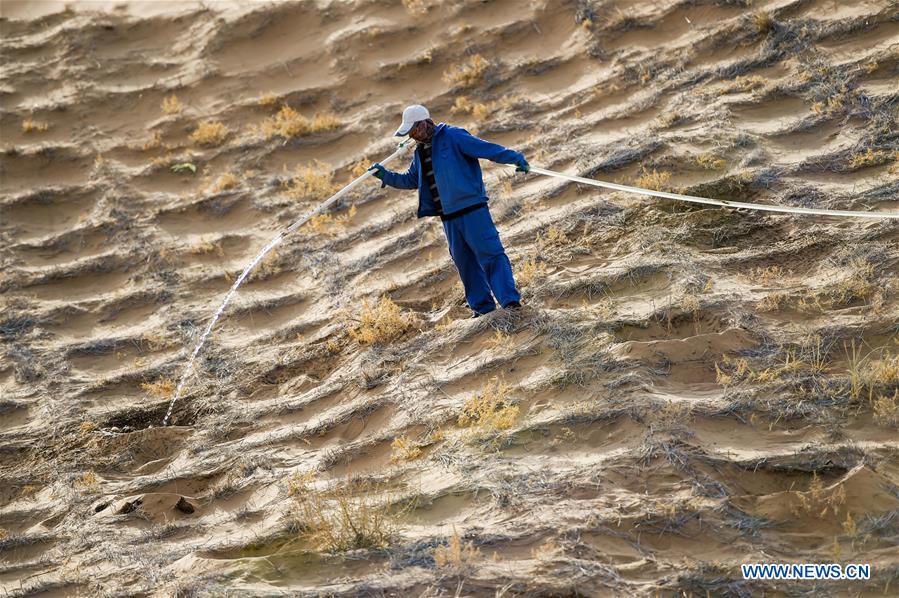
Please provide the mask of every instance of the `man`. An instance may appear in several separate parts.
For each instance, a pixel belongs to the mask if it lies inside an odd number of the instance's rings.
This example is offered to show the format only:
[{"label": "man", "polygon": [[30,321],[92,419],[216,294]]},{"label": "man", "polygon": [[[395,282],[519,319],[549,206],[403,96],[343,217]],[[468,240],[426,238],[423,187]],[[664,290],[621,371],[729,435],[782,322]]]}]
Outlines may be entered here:
[{"label": "man", "polygon": [[381,188],[388,185],[400,189],[418,189],[418,218],[437,215],[441,218],[450,254],[462,279],[467,303],[474,313],[473,318],[496,310],[495,298],[504,309],[519,309],[521,298],[514,281],[511,265],[489,212],[479,159],[484,158],[499,163],[517,165],[516,171],[529,172],[529,166],[523,154],[473,136],[465,129],[444,123],[436,124],[431,120],[428,110],[423,105],[410,105],[404,110],[401,124],[394,136],[408,135],[417,142],[410,167],[405,173],[391,172],[377,162],[370,168],[382,182]]}]

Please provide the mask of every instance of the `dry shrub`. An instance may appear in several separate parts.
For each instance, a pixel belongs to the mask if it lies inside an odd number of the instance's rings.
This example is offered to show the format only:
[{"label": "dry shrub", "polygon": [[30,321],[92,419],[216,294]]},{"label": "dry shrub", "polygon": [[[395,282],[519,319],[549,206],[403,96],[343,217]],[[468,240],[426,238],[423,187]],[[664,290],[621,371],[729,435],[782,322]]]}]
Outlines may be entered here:
[{"label": "dry shrub", "polygon": [[285,185],[287,195],[294,199],[303,199],[318,200],[327,198],[338,188],[333,181],[333,173],[328,164],[315,159],[312,165],[296,166],[295,173]]},{"label": "dry shrub", "polygon": [[317,233],[330,235],[334,235],[337,231],[339,227],[344,227],[348,225],[357,212],[357,208],[354,204],[344,214],[334,215],[330,213],[314,215],[305,225]]},{"label": "dry shrub", "polygon": [[785,277],[792,274],[792,270],[787,270],[778,265],[774,265],[763,268],[757,267],[750,270],[748,276],[755,284],[768,285],[772,282],[780,282]]},{"label": "dry shrub", "polygon": [[451,108],[451,112],[455,114],[470,114],[477,120],[482,120],[488,116],[491,112],[491,106],[487,104],[478,102],[473,102],[464,96],[456,97],[453,107]]},{"label": "dry shrub", "polygon": [[767,295],[756,303],[757,308],[761,311],[771,311],[769,312],[779,311],[783,306],[789,302],[789,294],[782,292],[775,292]]},{"label": "dry shrub", "polygon": [[280,97],[279,95],[273,92],[267,92],[261,96],[257,102],[261,106],[273,106],[279,101]]},{"label": "dry shrub", "polygon": [[147,151],[158,148],[163,145],[162,139],[160,131],[154,131],[150,139],[142,144],[138,143],[132,143],[128,144],[128,149]]},{"label": "dry shrub", "polygon": [[215,253],[221,257],[224,255],[223,248],[219,241],[200,240],[191,245],[187,250],[189,254],[199,255]]},{"label": "dry shrub", "polygon": [[47,131],[49,127],[49,123],[43,122],[35,121],[29,118],[22,122],[21,128],[24,133],[39,132],[43,132]]},{"label": "dry shrub", "polygon": [[96,474],[92,469],[83,473],[73,481],[73,487],[78,490],[87,491],[94,491],[99,487],[100,481]]},{"label": "dry shrub", "polygon": [[390,461],[393,463],[413,460],[417,458],[421,455],[421,447],[408,438],[404,435],[394,439],[391,445],[392,451]]},{"label": "dry shrub", "polygon": [[211,191],[214,193],[218,193],[225,190],[233,188],[238,184],[238,179],[233,173],[227,172],[222,174],[212,187]]},{"label": "dry shrub", "polygon": [[698,156],[696,160],[697,165],[707,170],[720,170],[726,167],[726,161],[712,153],[705,153]]},{"label": "dry shrub", "polygon": [[840,509],[847,499],[845,489],[842,484],[831,490],[826,489],[815,471],[808,490],[804,492],[796,492],[798,500],[796,504],[792,505],[791,509],[794,516],[811,515],[820,519],[825,518],[829,512],[834,516],[838,515]]},{"label": "dry shrub", "polygon": [[634,14],[632,10],[626,10],[616,6],[615,10],[610,11],[605,23],[605,28],[614,31],[624,31],[641,26],[641,20]]},{"label": "dry shrub", "polygon": [[486,59],[479,54],[476,54],[469,57],[465,62],[460,65],[455,66],[443,73],[443,81],[452,86],[468,87],[479,83],[482,79],[490,64]]},{"label": "dry shrub", "polygon": [[357,178],[365,173],[371,165],[371,162],[368,160],[361,160],[354,165],[351,170],[351,174],[353,178]]},{"label": "dry shrub", "polygon": [[[850,396],[854,400],[860,400],[864,395],[873,406],[876,401],[877,393],[889,392],[893,387],[899,387],[899,355],[883,354],[875,359],[874,354],[881,350],[875,349],[863,355],[853,339],[850,346],[843,346],[847,356],[847,370]],[[886,398],[885,402],[880,405],[882,409],[888,407],[890,398]]]},{"label": "dry shrub", "polygon": [[282,256],[277,246],[269,251],[250,273],[247,278],[248,282],[264,280],[273,276],[279,273],[283,270]]},{"label": "dry shrub", "polygon": [[511,387],[494,376],[480,393],[466,400],[458,419],[458,425],[462,427],[471,427],[475,433],[487,433],[511,428],[519,412],[519,407],[513,404],[509,397]]},{"label": "dry shrub", "polygon": [[453,533],[450,537],[447,546],[437,546],[434,550],[434,558],[437,568],[451,571],[456,574],[460,574],[468,570],[481,555],[479,549],[469,542],[462,542],[455,525],[453,525]]},{"label": "dry shrub", "polygon": [[827,309],[847,305],[855,301],[863,301],[872,305],[877,311],[883,304],[893,280],[878,276],[873,264],[862,258],[853,258],[848,266],[849,275],[839,281],[811,294],[810,301],[820,309]]},{"label": "dry shrub", "polygon": [[277,136],[285,138],[290,138],[318,133],[340,128],[341,122],[334,114],[315,114],[311,120],[286,104],[283,104],[281,108],[275,115],[264,120],[260,127],[261,134],[267,139]]},{"label": "dry shrub", "polygon": [[479,121],[484,120],[498,110],[508,108],[520,101],[519,96],[505,96],[499,100],[490,101],[486,103],[474,101],[470,100],[467,96],[460,96],[455,99],[451,112],[455,114],[469,114]]},{"label": "dry shrub", "polygon": [[747,359],[742,357],[735,359],[725,356],[720,364],[716,361],[717,383],[727,385],[741,382],[758,383],[762,384],[778,382],[791,375],[804,374],[818,375],[828,369],[828,350],[821,335],[813,334],[803,339],[798,347],[782,347],[777,354],[777,363],[761,370],[756,370],[751,368]]},{"label": "dry shrub", "polygon": [[739,92],[741,93],[759,90],[763,90],[767,85],[767,80],[759,75],[754,75],[752,76],[740,76],[724,85],[720,90],[721,95],[725,94]]},{"label": "dry shrub", "polygon": [[770,14],[766,11],[759,10],[754,13],[752,17],[752,23],[756,30],[760,34],[766,34],[774,28],[774,21]]},{"label": "dry shrub", "polygon": [[546,271],[546,265],[535,252],[529,255],[515,268],[514,277],[517,287],[522,288],[530,286],[536,279],[545,275]]},{"label": "dry shrub", "polygon": [[853,170],[881,165],[889,162],[893,159],[890,152],[883,150],[874,150],[869,147],[866,152],[853,155],[849,163],[849,167]]},{"label": "dry shrub", "polygon": [[383,296],[375,305],[370,305],[366,298],[357,324],[348,329],[348,334],[359,343],[364,345],[376,343],[380,344],[387,343],[399,337],[416,323],[414,314],[406,313],[387,296]]},{"label": "dry shrub", "polygon": [[545,249],[560,248],[570,245],[570,241],[564,231],[555,224],[551,224],[544,232],[538,232],[535,239],[535,247],[537,252],[541,254]]},{"label": "dry shrub", "polygon": [[169,115],[176,114],[180,114],[184,107],[173,92],[170,96],[164,98],[161,105],[161,108],[164,113]]},{"label": "dry shrub", "polygon": [[634,186],[646,189],[658,191],[670,191],[668,184],[672,173],[665,171],[658,172],[655,168],[651,172],[642,167],[641,174],[635,181]]},{"label": "dry shrub", "polygon": [[875,421],[884,426],[899,427],[899,389],[897,389],[891,397],[885,395],[877,398],[872,404]]},{"label": "dry shrub", "polygon": [[416,16],[420,16],[426,14],[429,8],[424,0],[402,0],[403,5],[409,13]]},{"label": "dry shrub", "polygon": [[190,139],[195,143],[202,146],[214,146],[221,145],[228,136],[230,131],[227,126],[218,121],[213,121],[207,120],[201,122],[197,127],[190,135]]},{"label": "dry shrub", "polygon": [[140,387],[152,395],[158,397],[164,397],[171,396],[175,389],[176,388],[174,383],[171,379],[163,378],[151,383],[142,383]]},{"label": "dry shrub", "polygon": [[389,501],[377,499],[383,490],[367,483],[353,487],[347,484],[337,485],[323,491],[314,488],[311,474],[290,476],[287,481],[288,495],[293,501],[291,513],[292,526],[301,538],[317,550],[336,552],[370,548],[385,549],[399,534],[399,525],[391,514],[387,505]]}]

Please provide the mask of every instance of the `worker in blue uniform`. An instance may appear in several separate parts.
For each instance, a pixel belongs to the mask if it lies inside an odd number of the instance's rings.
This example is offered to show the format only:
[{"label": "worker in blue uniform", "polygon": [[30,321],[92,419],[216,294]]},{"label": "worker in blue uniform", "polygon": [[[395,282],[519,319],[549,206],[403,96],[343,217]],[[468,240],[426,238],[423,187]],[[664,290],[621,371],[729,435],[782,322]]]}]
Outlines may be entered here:
[{"label": "worker in blue uniform", "polygon": [[371,168],[384,185],[400,189],[418,189],[417,217],[440,216],[447,240],[449,251],[463,283],[467,303],[476,317],[495,310],[497,301],[504,309],[519,309],[521,297],[514,281],[512,269],[487,205],[488,201],[479,162],[480,158],[517,166],[516,171],[529,172],[529,166],[523,154],[472,135],[465,129],[444,123],[435,124],[424,105],[410,105],[404,110],[402,123],[395,133],[396,137],[408,135],[417,142],[410,167],[404,173],[392,172],[377,162]]}]

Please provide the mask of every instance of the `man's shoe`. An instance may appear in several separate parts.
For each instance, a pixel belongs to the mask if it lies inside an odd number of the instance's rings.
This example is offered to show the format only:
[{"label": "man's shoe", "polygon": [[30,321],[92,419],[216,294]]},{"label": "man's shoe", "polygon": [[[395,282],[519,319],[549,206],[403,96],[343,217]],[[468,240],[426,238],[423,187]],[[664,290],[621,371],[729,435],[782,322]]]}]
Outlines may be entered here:
[{"label": "man's shoe", "polygon": [[504,308],[505,309],[517,310],[521,308],[521,306],[520,302],[516,301],[512,301],[505,305]]},{"label": "man's shoe", "polygon": [[480,312],[473,311],[473,315],[471,317],[472,319],[480,317],[482,314],[478,313]]}]

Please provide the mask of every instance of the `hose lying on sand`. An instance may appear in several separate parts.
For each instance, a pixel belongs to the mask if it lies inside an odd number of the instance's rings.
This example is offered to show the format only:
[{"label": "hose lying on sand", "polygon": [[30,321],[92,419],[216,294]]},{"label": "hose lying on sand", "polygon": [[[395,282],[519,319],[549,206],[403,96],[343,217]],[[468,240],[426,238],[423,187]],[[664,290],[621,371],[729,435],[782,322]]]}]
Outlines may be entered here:
[{"label": "hose lying on sand", "polygon": [[[808,208],[748,203],[704,198],[667,192],[650,190],[575,176],[561,173],[537,167],[530,167],[529,172],[563,179],[578,183],[630,193],[640,194],[681,201],[714,205],[731,208],[741,208],[777,212],[829,216],[892,219],[899,219],[899,212],[870,212]],[[369,177],[373,175],[375,171],[366,171],[318,206],[294,222],[272,240],[252,261],[243,271],[231,288],[199,339],[184,369],[163,421],[163,426],[168,425],[175,403],[180,396],[184,386],[189,377],[193,363],[214,325],[239,287],[253,269],[269,251],[279,244],[285,236],[291,233]],[[397,150],[379,163],[385,164],[395,159],[412,140],[408,139],[398,145]]]},{"label": "hose lying on sand", "polygon": [[650,190],[575,176],[556,172],[536,167],[530,167],[529,172],[551,176],[579,183],[631,193],[646,195],[675,200],[713,205],[732,208],[742,208],[776,212],[830,216],[887,219],[899,219],[899,212],[872,212],[795,207],[730,201],[704,198],[668,192]]}]

